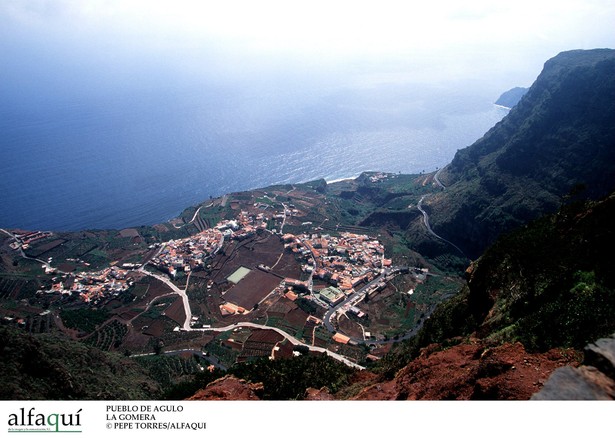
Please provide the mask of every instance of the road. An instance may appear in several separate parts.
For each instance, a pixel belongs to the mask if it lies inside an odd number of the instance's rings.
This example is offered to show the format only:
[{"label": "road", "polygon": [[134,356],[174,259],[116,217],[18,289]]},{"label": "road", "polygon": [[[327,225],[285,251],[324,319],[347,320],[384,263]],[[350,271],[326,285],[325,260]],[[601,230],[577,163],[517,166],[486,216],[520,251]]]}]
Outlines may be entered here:
[{"label": "road", "polygon": [[375,278],[359,290],[351,294],[343,301],[326,312],[323,321],[325,327],[331,332],[335,332],[336,330],[330,320],[333,315],[339,310],[345,306],[351,306],[361,301],[370,288],[384,279],[394,271],[394,269],[386,269],[383,273]]},{"label": "road", "polygon": [[363,369],[365,368],[351,361],[345,357],[321,347],[317,347],[305,344],[293,337],[279,328],[268,326],[247,322],[243,322],[223,327],[199,328],[194,328],[190,326],[192,315],[188,298],[185,289],[183,290],[178,287],[167,277],[141,268],[140,271],[157,279],[163,282],[172,289],[174,293],[178,294],[182,298],[186,316],[182,329],[185,331],[204,331],[225,332],[240,327],[247,327],[271,330],[275,331],[291,342],[294,345],[301,345],[307,347],[310,351],[314,351],[324,353],[336,360],[358,369]]},{"label": "road", "polygon": [[434,232],[431,227],[429,221],[429,215],[422,207],[423,200],[429,195],[423,195],[419,201],[417,207],[423,216],[423,221],[426,228],[428,232],[436,238],[445,242],[452,246],[462,255],[467,259],[469,259],[460,248],[453,243],[442,237]]},{"label": "road", "polygon": [[283,235],[283,229],[286,223],[288,209],[286,205],[287,204],[285,204],[281,202],[282,205],[284,210],[284,215],[282,223],[280,227],[279,235]]},{"label": "road", "polygon": [[[20,243],[19,247],[19,251],[21,256],[26,259],[33,260],[34,260],[44,265],[48,270],[52,269],[49,262],[39,259],[27,256],[23,250],[23,249]],[[6,234],[11,237],[17,242],[19,242],[19,241],[15,235],[9,231],[4,229],[0,228],[0,231],[4,232]],[[61,273],[62,271],[57,270]]]},{"label": "road", "polygon": [[[328,310],[323,318],[323,323],[330,332],[335,332],[337,331],[331,322],[331,318],[341,309],[346,306],[350,306],[361,301],[371,286],[381,281],[389,275],[393,274],[396,269],[391,269],[386,271],[382,275],[373,280],[358,291],[348,296],[344,301]],[[400,342],[414,336],[423,325],[423,321],[420,321],[414,328],[402,336],[386,341],[361,338],[350,337],[350,340],[359,344],[374,344],[379,345]],[[435,308],[435,306],[427,312],[426,311],[427,317]]]},{"label": "road", "polygon": [[[223,327],[201,328],[190,328],[189,331],[206,331],[223,332],[232,330],[243,327],[271,330],[275,331],[281,335],[295,346],[303,346],[312,351],[323,353],[338,361],[343,363],[350,367],[361,370],[366,368],[356,363],[343,356],[321,347],[312,346],[301,342],[279,328],[268,326],[247,322],[242,322]],[[208,356],[200,350],[190,349],[181,349],[175,350],[164,351],[164,354],[178,354],[188,352],[202,356],[212,363],[217,367],[225,369],[215,358]],[[131,355],[134,357],[154,355],[156,353],[146,353]]]},{"label": "road", "polygon": [[185,289],[181,289],[174,284],[169,278],[163,275],[157,274],[147,270],[143,267],[138,270],[145,274],[153,277],[161,281],[171,288],[172,291],[180,296],[183,302],[186,318],[183,325],[183,329],[187,331],[191,331],[190,323],[192,316],[190,305],[187,294]]},{"label": "road", "polygon": [[[204,207],[202,206],[200,206],[195,212],[192,218],[188,223],[190,223],[194,222],[201,209]],[[213,205],[213,203],[212,202],[209,206]]]},{"label": "road", "polygon": [[378,276],[358,291],[352,293],[343,301],[337,305],[329,309],[325,314],[323,318],[323,322],[328,331],[332,332],[336,332],[336,329],[330,321],[333,315],[346,305],[350,306],[353,303],[360,301],[367,292],[370,287],[379,282],[382,281],[381,276]]},{"label": "road", "polygon": [[247,322],[240,322],[225,327],[199,328],[191,328],[190,331],[208,331],[223,332],[235,329],[241,327],[245,327],[272,330],[278,333],[294,345],[307,347],[311,351],[323,353],[349,366],[361,370],[366,368],[353,362],[347,358],[324,348],[305,344],[295,338],[279,328],[268,326]]},{"label": "road", "polygon": [[209,203],[211,204],[205,205],[201,205],[195,212],[192,218],[189,222],[182,224],[184,225],[179,226],[172,224],[175,229],[180,229],[184,227],[189,224],[193,223],[196,220],[199,213],[202,208],[208,208],[214,205],[214,202]]},{"label": "road", "polygon": [[446,186],[443,184],[439,178],[439,176],[442,171],[446,166],[437,171],[434,176],[434,180],[438,186],[439,185],[442,189],[446,189]]}]

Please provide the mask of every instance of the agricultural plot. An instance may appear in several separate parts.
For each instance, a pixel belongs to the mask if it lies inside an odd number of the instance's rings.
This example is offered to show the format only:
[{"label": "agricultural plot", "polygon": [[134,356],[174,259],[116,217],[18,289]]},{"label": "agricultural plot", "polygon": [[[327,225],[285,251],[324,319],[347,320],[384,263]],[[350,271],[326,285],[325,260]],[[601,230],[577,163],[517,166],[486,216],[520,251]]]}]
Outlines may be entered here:
[{"label": "agricultural plot", "polygon": [[185,310],[183,305],[183,301],[178,297],[164,312],[165,316],[174,321],[181,326],[183,326],[186,316]]},{"label": "agricultural plot", "polygon": [[109,351],[116,350],[120,348],[126,335],[127,335],[128,329],[124,324],[116,320],[112,320],[97,330],[91,335],[84,340],[84,342],[95,347],[105,351]]},{"label": "agricultural plot", "polygon": [[326,328],[319,326],[314,329],[313,334],[313,345],[321,347],[327,347],[331,341],[332,336],[330,332]]},{"label": "agricultural plot", "polygon": [[182,300],[174,294],[173,296],[163,297],[157,300],[135,319],[133,320],[132,325],[138,330],[144,334],[155,337],[159,337],[167,331],[171,331],[179,325],[183,324],[183,320],[179,323],[165,314],[171,309],[172,316],[179,319],[180,315],[179,310],[173,307],[174,303]]},{"label": "agricultural plot", "polygon": [[220,341],[216,339],[208,343],[204,348],[204,350],[217,359],[224,367],[229,368],[236,363],[237,357],[241,354],[237,351],[227,346],[223,345]]},{"label": "agricultural plot", "polygon": [[356,336],[358,324],[361,324],[365,330],[370,332],[371,336],[381,339],[393,337],[409,330],[415,325],[417,318],[415,295],[410,295],[405,291],[398,290],[393,286],[389,286],[367,301],[360,303],[357,307],[369,316],[361,318],[348,313],[348,320],[344,320],[340,319],[340,327],[348,331]]},{"label": "agricultural plot", "polygon": [[243,347],[241,352],[237,359],[239,362],[253,359],[261,357],[270,357],[273,349],[276,344],[284,339],[281,335],[271,330],[254,330],[248,339],[243,343]]},{"label": "agricultural plot", "polygon": [[53,316],[50,312],[45,314],[33,315],[26,317],[26,322],[25,329],[30,333],[36,334],[41,333],[47,333],[53,330],[55,326],[53,319]]},{"label": "agricultural plot", "polygon": [[5,299],[19,299],[21,290],[31,281],[22,278],[6,276],[0,276],[0,298]]},{"label": "agricultural plot", "polygon": [[337,321],[340,329],[343,333],[353,338],[363,339],[364,332],[360,325],[361,323],[352,319],[346,315],[341,315]]},{"label": "agricultural plot", "polygon": [[39,257],[48,252],[65,243],[67,241],[64,239],[56,239],[49,241],[43,241],[38,245],[31,247],[27,250],[28,255],[32,257]]},{"label": "agricultural plot", "polygon": [[177,355],[156,355],[152,356],[137,357],[136,360],[149,370],[151,376],[163,385],[168,385],[174,383],[179,378],[192,376],[202,370],[208,363],[202,363],[201,359],[194,356],[184,357]]},{"label": "agricultural plot", "polygon": [[279,278],[271,274],[259,270],[255,270],[251,272],[237,284],[227,291],[223,296],[226,301],[237,305],[246,309],[251,309],[277,287],[280,282]]},{"label": "agricultural plot", "polygon": [[110,316],[108,311],[101,309],[79,308],[70,310],[65,309],[60,312],[60,316],[65,326],[69,328],[77,330],[82,334],[88,334],[96,330],[98,326],[102,325]]}]

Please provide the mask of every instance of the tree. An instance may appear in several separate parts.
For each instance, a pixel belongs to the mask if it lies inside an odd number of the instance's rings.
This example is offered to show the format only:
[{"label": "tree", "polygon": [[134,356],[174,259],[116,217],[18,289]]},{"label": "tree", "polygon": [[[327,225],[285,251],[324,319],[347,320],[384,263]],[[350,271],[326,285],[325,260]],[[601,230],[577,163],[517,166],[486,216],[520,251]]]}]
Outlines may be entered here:
[{"label": "tree", "polygon": [[158,340],[154,345],[154,352],[156,355],[160,355],[162,352],[164,347],[164,343],[162,340]]}]

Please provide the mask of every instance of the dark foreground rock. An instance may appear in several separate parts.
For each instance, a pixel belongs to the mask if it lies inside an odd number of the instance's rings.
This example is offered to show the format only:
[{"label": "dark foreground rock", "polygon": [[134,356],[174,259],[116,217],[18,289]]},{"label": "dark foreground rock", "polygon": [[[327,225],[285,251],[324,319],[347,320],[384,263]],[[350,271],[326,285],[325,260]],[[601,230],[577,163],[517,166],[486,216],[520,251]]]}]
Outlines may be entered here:
[{"label": "dark foreground rock", "polygon": [[585,356],[582,366],[575,368],[568,366],[555,370],[545,384],[541,391],[532,396],[531,400],[615,400],[615,334],[610,337],[601,339],[585,347]]}]

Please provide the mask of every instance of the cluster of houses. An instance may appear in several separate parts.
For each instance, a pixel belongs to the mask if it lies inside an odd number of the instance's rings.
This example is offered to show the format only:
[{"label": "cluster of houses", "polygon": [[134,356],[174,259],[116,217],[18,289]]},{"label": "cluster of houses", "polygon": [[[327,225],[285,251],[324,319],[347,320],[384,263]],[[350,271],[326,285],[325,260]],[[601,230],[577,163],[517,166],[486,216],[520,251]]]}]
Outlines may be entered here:
[{"label": "cluster of houses", "polygon": [[130,271],[113,266],[96,272],[81,272],[63,277],[55,277],[49,290],[40,292],[67,294],[79,294],[80,299],[87,303],[96,304],[111,297],[116,296],[125,291],[135,283],[128,275]]},{"label": "cluster of houses", "polygon": [[241,211],[234,220],[222,220],[213,228],[206,229],[197,234],[187,238],[165,242],[162,249],[156,257],[149,262],[159,269],[168,273],[173,279],[179,271],[188,272],[203,267],[209,257],[216,254],[222,247],[224,240],[242,240],[253,236],[258,230],[267,228],[268,218],[264,213],[251,214],[246,211]]},{"label": "cluster of houses", "polygon": [[52,232],[36,231],[31,232],[26,232],[22,234],[17,233],[14,235],[17,240],[10,245],[11,248],[16,250],[20,247],[24,250],[28,249],[30,244],[35,241],[46,238],[52,236]]},{"label": "cluster of houses", "polygon": [[369,177],[370,182],[375,183],[377,183],[386,179],[390,177],[392,175],[390,174],[379,172]]},{"label": "cluster of houses", "polygon": [[382,269],[391,265],[391,259],[384,259],[384,246],[377,240],[364,235],[345,232],[338,236],[314,234],[305,234],[298,236],[291,234],[284,234],[285,246],[303,260],[303,269],[308,272],[312,272],[314,276],[327,282],[338,289],[347,293],[360,286],[367,283],[380,273]]},{"label": "cluster of houses", "polygon": [[163,244],[162,248],[158,254],[149,262],[159,269],[167,272],[174,279],[179,271],[188,272],[198,268],[203,267],[209,257],[217,252],[222,247],[224,240],[224,231],[231,230],[233,226],[229,224],[224,227],[218,227],[211,229],[207,229],[197,234],[187,238],[175,240],[171,240]]},{"label": "cluster of houses", "polygon": [[267,219],[264,214],[250,215],[245,211],[241,211],[236,219],[220,221],[214,228],[209,228],[187,238],[165,242],[162,249],[157,256],[149,262],[158,268],[168,273],[174,279],[179,271],[189,272],[196,269],[204,267],[208,259],[215,254],[222,248],[225,239],[230,240],[234,239],[241,240],[253,236],[258,230],[267,228]]}]

